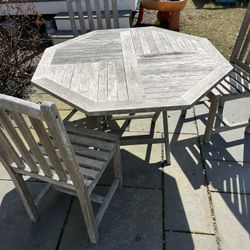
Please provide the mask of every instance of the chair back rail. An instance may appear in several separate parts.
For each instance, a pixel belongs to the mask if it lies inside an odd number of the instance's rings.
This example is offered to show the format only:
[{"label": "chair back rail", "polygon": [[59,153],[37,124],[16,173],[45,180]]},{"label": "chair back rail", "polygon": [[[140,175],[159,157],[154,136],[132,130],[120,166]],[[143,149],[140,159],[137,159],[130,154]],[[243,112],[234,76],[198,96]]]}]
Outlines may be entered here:
[{"label": "chair back rail", "polygon": [[250,39],[250,3],[249,5],[246,12],[235,44],[233,50],[232,54],[230,58],[230,62],[244,70],[249,73],[250,73],[250,66],[249,68],[250,60],[250,47],[249,43]]},{"label": "chair back rail", "polygon": [[40,178],[46,177],[47,181],[55,184],[55,180],[59,186],[72,183],[77,185],[84,186],[84,178],[80,173],[79,166],[72,146],[60,116],[54,104],[48,102],[44,102],[40,105],[32,103],[5,95],[0,95],[0,121],[1,125],[0,132],[0,142],[1,146],[11,159],[11,163],[7,164],[15,171],[20,172],[25,171],[25,174],[35,177]]},{"label": "chair back rail", "polygon": [[[69,14],[72,29],[74,36],[78,36],[77,24],[76,22],[74,10],[75,8],[77,14],[80,26],[80,30],[81,34],[87,33],[87,26],[89,31],[97,29],[104,29],[103,22],[103,17],[105,18],[106,28],[108,29],[115,28],[119,28],[119,20],[117,4],[117,0],[93,0],[95,1],[87,0],[67,0],[67,6]],[[86,10],[87,20],[86,23],[84,19],[83,5],[84,4]],[[103,12],[101,11],[101,2],[105,11]],[[97,24],[96,27],[94,20],[96,16]],[[111,24],[113,19],[113,25]]]}]

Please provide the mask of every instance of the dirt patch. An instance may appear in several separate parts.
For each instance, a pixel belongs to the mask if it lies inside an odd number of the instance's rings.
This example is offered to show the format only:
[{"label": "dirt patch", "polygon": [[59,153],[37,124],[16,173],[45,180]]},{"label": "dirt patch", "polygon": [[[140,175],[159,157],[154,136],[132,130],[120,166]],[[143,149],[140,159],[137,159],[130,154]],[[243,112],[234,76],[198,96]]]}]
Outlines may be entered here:
[{"label": "dirt patch", "polygon": [[[240,28],[243,17],[247,7],[248,1],[243,1],[234,6],[226,5],[222,5],[216,4],[212,1],[200,0],[188,0],[187,4],[183,11],[181,12],[180,31],[189,34],[195,35],[209,39],[218,50],[228,59],[229,59],[233,47]],[[144,23],[151,24],[155,24],[157,11],[150,11],[146,10],[145,16]]]}]

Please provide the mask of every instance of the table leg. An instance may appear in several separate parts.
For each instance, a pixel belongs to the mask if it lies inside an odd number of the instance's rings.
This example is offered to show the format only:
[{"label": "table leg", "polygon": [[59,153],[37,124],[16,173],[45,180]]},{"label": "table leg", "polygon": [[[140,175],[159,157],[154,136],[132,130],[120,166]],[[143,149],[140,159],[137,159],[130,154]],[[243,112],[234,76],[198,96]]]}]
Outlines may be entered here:
[{"label": "table leg", "polygon": [[168,122],[168,118],[167,111],[163,111],[162,114],[163,112],[163,120],[164,136],[165,149],[166,157],[166,161],[167,165],[170,165],[171,164],[170,151],[169,139]]}]

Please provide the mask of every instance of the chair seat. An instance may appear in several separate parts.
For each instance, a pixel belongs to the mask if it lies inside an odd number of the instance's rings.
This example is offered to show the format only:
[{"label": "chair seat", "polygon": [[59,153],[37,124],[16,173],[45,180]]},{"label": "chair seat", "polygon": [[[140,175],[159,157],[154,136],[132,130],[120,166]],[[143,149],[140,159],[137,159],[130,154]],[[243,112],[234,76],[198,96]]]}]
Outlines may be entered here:
[{"label": "chair seat", "polygon": [[237,96],[242,95],[242,97],[246,96],[250,96],[250,75],[249,75],[238,68],[236,66],[233,71],[227,76],[214,88],[211,91],[212,94],[219,97],[225,97],[235,95]]},{"label": "chair seat", "polygon": [[[113,156],[115,152],[117,147],[118,137],[100,132],[83,129],[74,127],[68,124],[65,125],[69,137],[76,155],[76,157],[80,167],[80,173],[84,176],[87,186],[92,190],[106,168],[109,162]],[[88,132],[91,133],[88,139],[87,134]],[[91,136],[94,131],[95,137]]]}]

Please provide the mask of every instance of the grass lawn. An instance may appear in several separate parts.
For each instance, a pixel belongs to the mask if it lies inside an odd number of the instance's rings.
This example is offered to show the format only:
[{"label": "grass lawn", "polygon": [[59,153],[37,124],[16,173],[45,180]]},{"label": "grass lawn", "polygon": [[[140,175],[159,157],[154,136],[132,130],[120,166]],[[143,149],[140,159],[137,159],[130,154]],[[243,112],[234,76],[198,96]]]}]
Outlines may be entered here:
[{"label": "grass lawn", "polygon": [[[234,6],[231,6],[215,4],[214,1],[204,0],[188,0],[187,4],[185,8],[181,13],[181,32],[208,38],[219,51],[228,59],[229,59],[237,35],[248,3],[248,1],[241,2]],[[148,12],[145,17],[145,22],[152,23],[156,20],[156,12]]]}]

